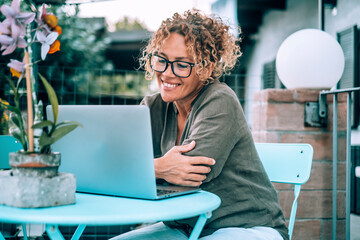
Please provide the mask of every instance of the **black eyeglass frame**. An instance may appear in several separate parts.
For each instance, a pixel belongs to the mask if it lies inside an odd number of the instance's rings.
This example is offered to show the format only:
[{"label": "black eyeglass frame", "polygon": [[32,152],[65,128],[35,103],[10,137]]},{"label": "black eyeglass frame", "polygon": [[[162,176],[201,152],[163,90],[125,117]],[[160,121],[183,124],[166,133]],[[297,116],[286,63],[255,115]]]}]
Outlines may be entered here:
[{"label": "black eyeglass frame", "polygon": [[[186,78],[190,76],[192,72],[192,70],[195,65],[196,64],[184,61],[178,60],[174,61],[170,61],[167,59],[163,57],[159,56],[155,54],[149,54],[149,61],[151,69],[154,71],[162,73],[166,71],[170,63],[172,71],[175,76],[182,78]],[[176,74],[174,70],[174,65],[172,64],[177,63],[175,62],[185,63],[190,65],[190,71],[188,75],[186,76],[180,76]],[[151,63],[151,59],[154,55],[155,56],[165,60],[166,61],[166,65],[164,70],[162,71],[160,71],[153,69],[153,67]]]}]

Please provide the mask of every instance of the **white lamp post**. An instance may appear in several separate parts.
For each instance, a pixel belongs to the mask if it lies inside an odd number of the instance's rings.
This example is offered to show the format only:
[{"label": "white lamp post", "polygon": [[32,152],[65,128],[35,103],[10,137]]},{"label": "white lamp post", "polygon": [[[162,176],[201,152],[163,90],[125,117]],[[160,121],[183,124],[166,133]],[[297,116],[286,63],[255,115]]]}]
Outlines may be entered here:
[{"label": "white lamp post", "polygon": [[278,75],[283,84],[289,89],[303,88],[308,89],[329,89],[334,86],[340,79],[343,73],[344,67],[344,54],[340,45],[331,35],[323,31],[316,29],[303,29],[292,34],[284,40],[279,49],[276,58],[276,67]]}]

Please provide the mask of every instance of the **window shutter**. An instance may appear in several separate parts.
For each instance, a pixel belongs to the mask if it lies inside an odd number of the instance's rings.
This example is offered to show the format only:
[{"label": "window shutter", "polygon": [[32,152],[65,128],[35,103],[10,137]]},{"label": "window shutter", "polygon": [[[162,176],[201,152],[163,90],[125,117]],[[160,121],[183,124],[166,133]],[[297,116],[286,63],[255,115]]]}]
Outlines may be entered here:
[{"label": "window shutter", "polygon": [[[337,86],[338,89],[342,89],[358,87],[360,86],[359,81],[359,31],[356,24],[355,26],[337,33],[338,42],[339,42],[343,50],[345,58],[345,65],[343,74]],[[360,103],[359,92],[354,92],[353,99],[352,110],[352,128],[356,128],[359,124],[359,119],[360,113],[359,109]]]},{"label": "window shutter", "polygon": [[273,61],[265,63],[263,66],[262,81],[262,89],[275,88],[285,88],[283,84],[281,82],[278,76],[276,71],[276,67],[275,60],[273,60]]}]

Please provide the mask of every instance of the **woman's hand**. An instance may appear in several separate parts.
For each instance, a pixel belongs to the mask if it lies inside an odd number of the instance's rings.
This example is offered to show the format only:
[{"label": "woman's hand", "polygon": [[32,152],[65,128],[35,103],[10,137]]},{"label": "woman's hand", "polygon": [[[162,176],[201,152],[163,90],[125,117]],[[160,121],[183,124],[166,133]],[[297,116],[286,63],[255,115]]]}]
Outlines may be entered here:
[{"label": "woman's hand", "polygon": [[193,141],[189,144],[180,146],[175,146],[170,150],[162,157],[154,160],[156,177],[163,179],[170,183],[178,185],[189,186],[200,186],[206,178],[206,174],[210,172],[211,170],[209,166],[215,165],[215,160],[211,158],[200,156],[186,156],[182,154],[191,150],[195,147],[195,141]]}]

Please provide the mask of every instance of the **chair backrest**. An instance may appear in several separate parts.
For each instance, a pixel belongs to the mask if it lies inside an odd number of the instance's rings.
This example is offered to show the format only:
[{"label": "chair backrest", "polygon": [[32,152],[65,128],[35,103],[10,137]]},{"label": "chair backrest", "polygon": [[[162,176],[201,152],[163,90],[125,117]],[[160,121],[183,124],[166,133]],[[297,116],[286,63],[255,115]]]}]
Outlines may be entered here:
[{"label": "chair backrest", "polygon": [[21,149],[23,147],[22,146],[13,136],[7,135],[0,135],[0,169],[6,169],[10,168],[9,161],[9,153],[11,152],[15,152]]},{"label": "chair backrest", "polygon": [[274,182],[283,183],[294,184],[294,200],[292,206],[288,228],[290,239],[291,239],[296,216],[297,204],[297,199],[300,193],[301,185],[307,182],[310,176],[313,154],[313,147],[309,144],[298,144],[276,143],[256,143],[255,145],[260,158],[269,177],[270,181]]}]

